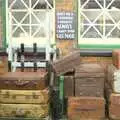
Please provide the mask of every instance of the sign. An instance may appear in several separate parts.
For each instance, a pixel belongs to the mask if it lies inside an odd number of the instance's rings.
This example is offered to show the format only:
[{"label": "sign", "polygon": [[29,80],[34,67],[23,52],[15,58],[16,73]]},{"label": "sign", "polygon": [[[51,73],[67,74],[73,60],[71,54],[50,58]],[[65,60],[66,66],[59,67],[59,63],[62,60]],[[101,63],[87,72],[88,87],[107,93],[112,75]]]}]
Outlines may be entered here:
[{"label": "sign", "polygon": [[57,39],[70,40],[74,40],[75,38],[75,13],[73,12],[57,12],[56,15],[56,25]]}]

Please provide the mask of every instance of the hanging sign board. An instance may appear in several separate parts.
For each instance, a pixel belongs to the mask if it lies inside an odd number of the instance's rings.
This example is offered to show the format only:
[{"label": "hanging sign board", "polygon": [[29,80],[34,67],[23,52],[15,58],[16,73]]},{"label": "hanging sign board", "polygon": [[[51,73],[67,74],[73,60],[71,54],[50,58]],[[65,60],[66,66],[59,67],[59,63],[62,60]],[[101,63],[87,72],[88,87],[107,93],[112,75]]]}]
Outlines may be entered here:
[{"label": "hanging sign board", "polygon": [[56,27],[57,39],[66,40],[74,40],[75,38],[75,13],[73,12],[56,12]]}]

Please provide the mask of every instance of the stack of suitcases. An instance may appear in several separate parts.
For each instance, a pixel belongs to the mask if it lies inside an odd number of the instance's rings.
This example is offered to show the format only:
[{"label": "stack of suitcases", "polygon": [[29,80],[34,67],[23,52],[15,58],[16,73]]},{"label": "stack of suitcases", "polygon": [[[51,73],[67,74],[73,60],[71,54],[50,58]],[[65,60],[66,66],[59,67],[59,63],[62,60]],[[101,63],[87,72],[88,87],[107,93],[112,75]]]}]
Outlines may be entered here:
[{"label": "stack of suitcases", "polygon": [[105,117],[105,107],[104,90],[104,82],[105,76],[104,71],[100,65],[98,64],[81,64],[75,69],[74,84],[75,82],[74,87],[75,85],[74,90],[75,88],[74,93],[75,93],[73,97],[68,97],[68,119],[71,120],[103,120]]},{"label": "stack of suitcases", "polygon": [[30,118],[35,119],[39,118],[40,119],[48,117],[49,113],[49,98],[50,100],[48,85],[48,73],[45,69],[44,71],[42,70],[43,71],[33,72],[8,72],[2,75],[0,75],[0,113],[0,117],[12,118],[16,117],[25,118]]},{"label": "stack of suitcases", "polygon": [[120,113],[119,115],[120,107],[120,50],[114,50],[112,56],[113,60],[113,64],[112,64],[108,66],[107,81],[107,90],[106,88],[107,92],[107,95],[109,112],[109,117],[114,120],[118,119],[116,120],[120,119]]}]

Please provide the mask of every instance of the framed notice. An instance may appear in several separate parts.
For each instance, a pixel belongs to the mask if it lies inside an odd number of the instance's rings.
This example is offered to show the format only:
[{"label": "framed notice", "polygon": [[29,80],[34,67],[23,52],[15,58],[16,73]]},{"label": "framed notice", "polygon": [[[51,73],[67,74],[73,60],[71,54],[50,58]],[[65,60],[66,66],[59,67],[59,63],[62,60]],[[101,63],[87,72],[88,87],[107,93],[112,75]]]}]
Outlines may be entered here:
[{"label": "framed notice", "polygon": [[74,40],[75,38],[75,19],[76,21],[75,17],[75,13],[73,12],[56,12],[56,27],[57,39],[64,40]]}]

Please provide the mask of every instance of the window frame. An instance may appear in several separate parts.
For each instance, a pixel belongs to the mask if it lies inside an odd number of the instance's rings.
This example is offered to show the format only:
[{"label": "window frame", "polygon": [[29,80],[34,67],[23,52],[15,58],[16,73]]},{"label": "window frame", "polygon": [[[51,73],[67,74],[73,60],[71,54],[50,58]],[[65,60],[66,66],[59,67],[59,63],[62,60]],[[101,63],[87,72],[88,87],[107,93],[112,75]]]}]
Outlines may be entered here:
[{"label": "window frame", "polygon": [[[92,49],[111,49],[120,48],[120,38],[106,38],[104,35],[104,37],[100,39],[96,38],[81,38],[81,32],[80,34],[81,30],[81,24],[80,26],[81,22],[81,12],[80,5],[81,7],[80,0],[76,1],[78,2],[78,11],[77,9],[78,15],[78,46],[76,47],[80,48],[85,49],[83,48]],[[112,1],[114,2],[115,0]]]},{"label": "window frame", "polygon": [[[7,27],[11,25],[8,24],[10,23],[9,20],[9,12],[8,1],[10,0],[2,0],[5,1],[4,4],[5,18],[5,23],[4,27],[6,28],[4,33],[5,35],[4,36],[5,40],[6,48],[10,45],[11,47],[11,39],[10,41],[11,38],[10,33],[9,35],[11,28]],[[52,28],[53,30],[53,38],[52,36],[51,41],[48,41],[48,44],[52,46],[53,45],[55,45],[55,26],[54,23]],[[47,10],[49,13],[49,11],[53,12],[54,16],[53,14],[53,21],[55,24],[55,0],[53,0],[53,8],[48,10],[49,9],[43,9],[45,10],[41,9],[41,11],[43,11]],[[50,19],[46,20],[49,21],[49,20]]]}]

